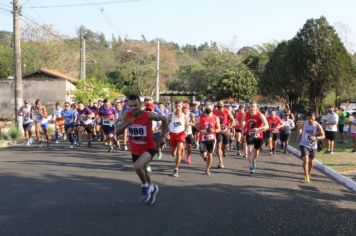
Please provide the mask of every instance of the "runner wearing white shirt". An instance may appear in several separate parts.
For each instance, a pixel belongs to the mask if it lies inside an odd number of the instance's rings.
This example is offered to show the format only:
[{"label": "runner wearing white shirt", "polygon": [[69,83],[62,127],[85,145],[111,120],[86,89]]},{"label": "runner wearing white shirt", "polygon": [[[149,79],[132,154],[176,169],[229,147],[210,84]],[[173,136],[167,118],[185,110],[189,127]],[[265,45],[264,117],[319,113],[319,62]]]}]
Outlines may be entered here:
[{"label": "runner wearing white shirt", "polygon": [[31,118],[31,105],[29,104],[29,100],[26,99],[24,102],[24,105],[19,109],[18,114],[19,116],[23,116],[23,126],[24,134],[26,141],[26,145],[29,146],[31,145],[32,141],[32,130],[31,132],[33,120]]},{"label": "runner wearing white shirt", "polygon": [[282,125],[280,129],[280,140],[284,149],[284,153],[287,153],[287,149],[291,130],[293,130],[295,126],[293,119],[290,119],[288,114],[287,113],[283,113]]},{"label": "runner wearing white shirt", "polygon": [[335,112],[334,108],[330,107],[328,110],[328,114],[325,123],[326,126],[325,129],[326,130],[325,135],[327,140],[328,146],[327,153],[333,154],[334,148],[335,139],[337,131],[338,130],[337,127],[339,117],[338,116]]}]

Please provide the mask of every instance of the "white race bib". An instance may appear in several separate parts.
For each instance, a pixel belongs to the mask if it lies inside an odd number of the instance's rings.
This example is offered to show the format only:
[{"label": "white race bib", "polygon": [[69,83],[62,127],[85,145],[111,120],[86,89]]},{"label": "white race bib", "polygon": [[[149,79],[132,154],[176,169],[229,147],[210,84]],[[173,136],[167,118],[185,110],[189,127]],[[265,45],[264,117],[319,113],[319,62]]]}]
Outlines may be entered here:
[{"label": "white race bib", "polygon": [[202,141],[206,141],[215,140],[215,136],[216,138],[215,134],[206,134],[208,135],[203,135],[202,137]]},{"label": "white race bib", "polygon": [[92,124],[92,120],[90,119],[81,119],[82,122],[86,125]]},{"label": "white race bib", "polygon": [[107,126],[113,126],[114,124],[114,120],[105,120],[105,118],[102,122],[102,125]]},{"label": "white race bib", "polygon": [[134,126],[129,126],[128,129],[128,134],[133,137],[146,137],[147,135],[147,128],[146,126],[136,125]]}]

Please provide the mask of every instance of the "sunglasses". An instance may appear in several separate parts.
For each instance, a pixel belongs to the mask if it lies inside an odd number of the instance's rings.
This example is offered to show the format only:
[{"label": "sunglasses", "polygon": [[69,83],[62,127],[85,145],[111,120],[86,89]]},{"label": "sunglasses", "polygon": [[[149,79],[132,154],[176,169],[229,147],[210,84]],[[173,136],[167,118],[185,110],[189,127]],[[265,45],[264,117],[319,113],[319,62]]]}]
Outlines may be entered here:
[{"label": "sunglasses", "polygon": [[137,105],[127,105],[130,107],[137,107],[139,105],[135,104]]}]

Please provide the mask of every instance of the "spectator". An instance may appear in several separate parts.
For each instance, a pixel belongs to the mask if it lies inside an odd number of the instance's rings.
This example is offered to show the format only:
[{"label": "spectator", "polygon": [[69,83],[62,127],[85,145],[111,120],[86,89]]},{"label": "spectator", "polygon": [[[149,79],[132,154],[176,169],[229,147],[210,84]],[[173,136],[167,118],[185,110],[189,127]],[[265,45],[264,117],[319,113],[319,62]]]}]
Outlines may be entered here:
[{"label": "spectator", "polygon": [[328,112],[327,117],[325,122],[326,128],[325,127],[326,132],[326,136],[328,147],[327,151],[325,152],[328,153],[333,154],[334,148],[335,139],[337,131],[337,126],[339,118],[337,114],[335,113],[334,108],[330,107],[328,110]]},{"label": "spectator", "polygon": [[347,114],[346,110],[345,112],[345,107],[341,106],[340,107],[340,111],[338,113],[339,117],[338,126],[340,136],[340,140],[339,143],[347,143],[346,137],[346,133],[344,131],[344,127]]},{"label": "spectator", "polygon": [[352,152],[356,152],[356,112],[353,112],[352,115],[351,119],[350,117],[351,133],[353,141],[353,148]]}]

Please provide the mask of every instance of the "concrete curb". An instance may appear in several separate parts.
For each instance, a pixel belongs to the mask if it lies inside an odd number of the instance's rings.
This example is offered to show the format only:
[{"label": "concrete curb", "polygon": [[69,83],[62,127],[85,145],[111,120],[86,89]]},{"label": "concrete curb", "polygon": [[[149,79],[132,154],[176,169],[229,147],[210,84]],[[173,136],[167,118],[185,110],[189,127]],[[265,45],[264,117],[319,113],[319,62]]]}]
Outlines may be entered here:
[{"label": "concrete curb", "polygon": [[[315,168],[330,176],[335,179],[342,184],[353,191],[356,192],[356,182],[355,182],[351,179],[342,175],[334,170],[328,166],[323,164],[320,162],[316,160],[315,159],[314,164]],[[301,155],[300,151],[293,147],[289,145],[288,147],[288,151],[298,157],[302,156]]]}]

